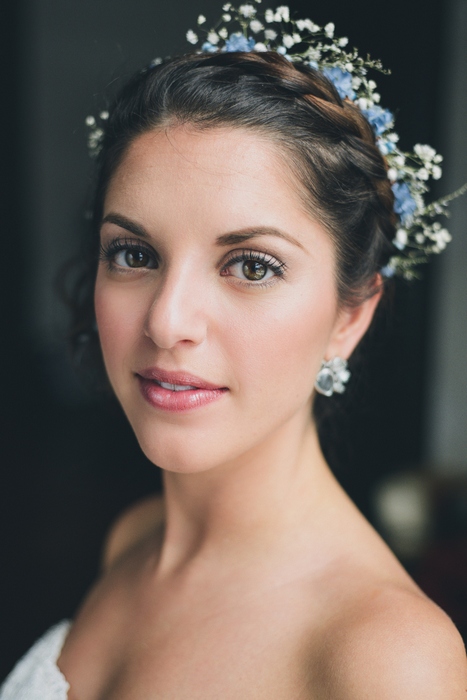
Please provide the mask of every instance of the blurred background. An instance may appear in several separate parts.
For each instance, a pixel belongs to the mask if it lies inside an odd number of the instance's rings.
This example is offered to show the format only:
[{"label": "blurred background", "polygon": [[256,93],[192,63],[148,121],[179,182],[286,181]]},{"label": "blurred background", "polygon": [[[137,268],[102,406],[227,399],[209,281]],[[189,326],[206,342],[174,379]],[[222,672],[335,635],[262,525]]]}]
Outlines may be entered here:
[{"label": "blurred background", "polygon": [[[84,117],[99,112],[125,78],[154,58],[186,50],[185,30],[195,27],[199,12],[213,21],[219,16],[221,1],[158,0],[5,0],[0,7],[1,150],[0,171],[2,318],[1,340],[0,551],[0,679],[47,626],[73,613],[98,572],[101,545],[111,522],[127,504],[160,488],[159,471],[142,456],[118,406],[87,393],[71,368],[65,341],[67,315],[55,289],[59,269],[78,250],[92,183],[92,163],[87,155]],[[353,410],[342,411],[324,438],[325,449],[342,483],[422,586],[451,615],[463,634],[467,635],[467,199],[455,201],[449,226],[455,238],[447,251],[424,271],[421,283],[398,285],[392,311],[381,320],[364,354]],[[331,3],[289,1],[290,8],[322,25],[333,20],[338,36],[349,36],[351,45],[382,59],[393,75],[377,77],[384,106],[395,110],[403,149],[427,142],[445,154],[444,176],[435,195],[444,195],[467,182],[467,0],[393,0],[390,4],[372,0],[335,0]]]}]

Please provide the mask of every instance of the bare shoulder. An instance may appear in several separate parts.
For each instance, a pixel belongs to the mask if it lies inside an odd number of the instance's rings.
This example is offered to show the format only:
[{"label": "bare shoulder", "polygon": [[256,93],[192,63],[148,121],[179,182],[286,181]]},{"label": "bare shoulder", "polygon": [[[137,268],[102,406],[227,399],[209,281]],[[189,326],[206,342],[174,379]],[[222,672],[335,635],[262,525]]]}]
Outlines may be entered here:
[{"label": "bare shoulder", "polygon": [[378,699],[385,700],[467,700],[467,665],[465,647],[459,634],[448,616],[422,594],[395,587],[381,587],[370,592],[365,600],[357,601],[326,630],[317,668],[318,687],[323,691],[318,697],[340,700]]},{"label": "bare shoulder", "polygon": [[113,524],[108,534],[104,544],[102,559],[102,567],[104,572],[108,570],[129,551],[136,545],[157,529],[162,524],[164,517],[164,504],[162,496],[156,495],[139,501],[132,505],[121,514]]}]

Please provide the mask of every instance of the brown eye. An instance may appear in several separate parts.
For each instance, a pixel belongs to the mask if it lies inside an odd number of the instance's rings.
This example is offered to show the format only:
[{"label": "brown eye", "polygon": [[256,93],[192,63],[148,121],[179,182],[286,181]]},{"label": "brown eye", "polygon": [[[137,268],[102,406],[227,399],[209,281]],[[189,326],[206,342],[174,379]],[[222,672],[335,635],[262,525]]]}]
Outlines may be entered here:
[{"label": "brown eye", "polygon": [[130,250],[125,251],[125,262],[128,267],[134,268],[147,267],[150,261],[150,258],[148,254],[138,250]]},{"label": "brown eye", "polygon": [[139,249],[135,247],[125,247],[114,253],[110,253],[112,262],[117,268],[138,269],[153,269],[157,267],[157,263],[154,256],[144,250]]},{"label": "brown eye", "polygon": [[266,265],[260,262],[253,260],[247,260],[243,262],[242,271],[245,277],[250,281],[257,281],[263,279],[267,273],[268,269]]}]

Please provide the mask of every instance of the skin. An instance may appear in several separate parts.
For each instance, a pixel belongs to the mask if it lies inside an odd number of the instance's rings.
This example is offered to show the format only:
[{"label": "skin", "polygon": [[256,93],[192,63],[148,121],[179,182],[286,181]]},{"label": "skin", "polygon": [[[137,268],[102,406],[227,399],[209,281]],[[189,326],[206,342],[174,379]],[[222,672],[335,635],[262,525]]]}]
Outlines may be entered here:
[{"label": "skin", "polygon": [[[201,132],[187,126],[143,134],[133,143],[111,181],[105,203],[102,245],[123,239],[146,246],[158,264],[128,269],[124,252],[100,262],[95,295],[97,320],[108,376],[147,457],[164,469],[165,503],[152,498],[123,516],[110,535],[105,555],[105,571],[79,612],[58,663],[71,685],[69,700],[267,698],[272,700],[390,698],[467,698],[465,656],[460,639],[447,617],[422,594],[337,484],[322,456],[311,412],[314,379],[323,358],[348,357],[367,329],[379,299],[377,293],[357,308],[343,308],[336,296],[334,248],[326,229],[304,209],[299,188],[274,145],[256,134],[236,129],[217,129]],[[154,408],[143,399],[134,372],[155,365],[171,371],[184,370],[227,389],[219,401],[187,413],[168,414]],[[285,264],[285,274],[254,283],[244,278],[242,263],[228,264],[233,252],[248,249]],[[233,233],[249,230],[248,241],[232,242]],[[283,235],[263,233],[273,227]]]}]

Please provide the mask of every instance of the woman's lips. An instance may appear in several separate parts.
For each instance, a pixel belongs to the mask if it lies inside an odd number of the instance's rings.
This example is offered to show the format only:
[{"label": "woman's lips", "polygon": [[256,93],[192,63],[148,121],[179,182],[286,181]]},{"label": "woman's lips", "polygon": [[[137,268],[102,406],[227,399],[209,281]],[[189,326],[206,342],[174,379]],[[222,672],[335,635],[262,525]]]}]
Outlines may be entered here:
[{"label": "woman's lips", "polygon": [[225,387],[217,386],[200,378],[183,371],[171,372],[154,367],[136,371],[136,376],[139,382],[141,393],[148,403],[154,407],[169,412],[185,412],[206,405],[220,398],[229,390]]}]

